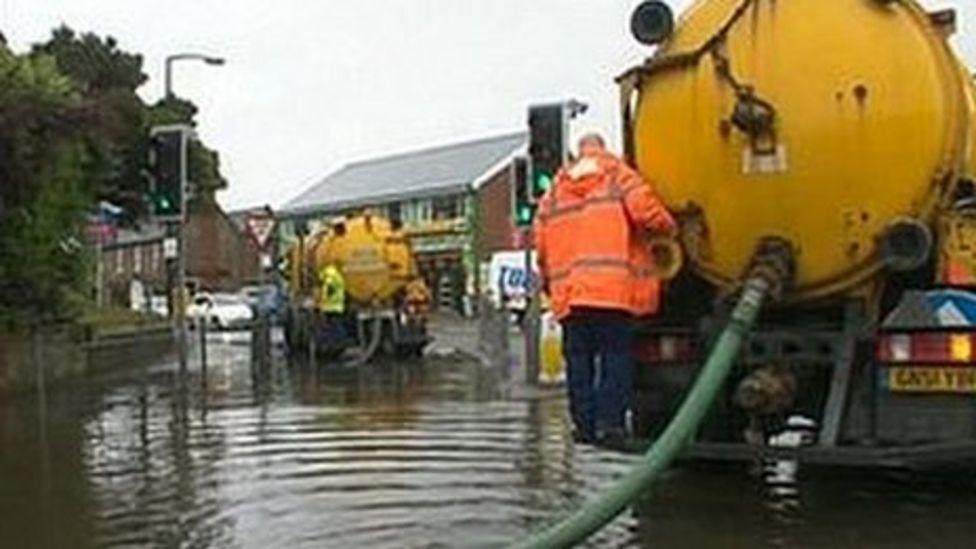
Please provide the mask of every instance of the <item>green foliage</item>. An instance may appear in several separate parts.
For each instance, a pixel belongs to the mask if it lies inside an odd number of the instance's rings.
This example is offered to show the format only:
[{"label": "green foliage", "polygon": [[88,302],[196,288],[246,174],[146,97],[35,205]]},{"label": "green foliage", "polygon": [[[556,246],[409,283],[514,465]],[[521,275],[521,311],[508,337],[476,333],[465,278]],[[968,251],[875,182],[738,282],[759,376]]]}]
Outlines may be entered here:
[{"label": "green foliage", "polygon": [[0,321],[7,325],[29,321],[43,321],[70,316],[77,311],[87,285],[88,260],[83,235],[85,212],[90,203],[90,195],[82,187],[81,169],[83,155],[78,148],[63,147],[51,152],[49,161],[37,175],[37,189],[33,200],[2,218],[0,234]]},{"label": "green foliage", "polygon": [[37,193],[36,174],[49,163],[52,148],[72,140],[77,103],[69,80],[59,73],[52,59],[46,57],[26,58],[18,57],[0,47],[0,126],[3,130],[0,134],[0,201],[0,220],[5,219],[9,211],[21,204],[29,202]]},{"label": "green foliage", "polygon": [[[145,177],[149,128],[156,123],[192,123],[197,110],[192,103],[173,97],[150,107],[135,92],[146,80],[141,56],[120,50],[114,39],[89,33],[79,35],[65,26],[54,30],[50,39],[26,54],[16,55],[0,42],[0,246],[0,324],[69,316],[77,312],[89,296],[88,262],[84,237],[85,216],[100,199],[122,206],[133,221],[144,215],[148,183]],[[191,178],[210,191],[225,187],[216,153],[199,143],[191,148]]]},{"label": "green foliage", "polygon": [[146,183],[142,174],[145,158],[147,109],[135,90],[147,80],[142,70],[142,57],[119,50],[116,42],[112,37],[101,38],[91,33],[79,34],[64,26],[53,31],[50,40],[33,48],[30,57],[48,57],[53,59],[61,73],[67,77],[79,94],[86,122],[82,139],[86,154],[85,175],[96,197],[116,203],[137,216],[145,211],[141,200],[146,190]]},{"label": "green foliage", "polygon": [[62,26],[53,31],[49,41],[35,46],[32,50],[34,54],[43,54],[53,57],[62,73],[79,85],[81,92],[87,95],[92,95],[119,90],[135,90],[148,80],[142,70],[143,60],[141,56],[132,54],[119,50],[115,38],[109,37],[102,38],[92,33],[78,35],[68,27]]}]

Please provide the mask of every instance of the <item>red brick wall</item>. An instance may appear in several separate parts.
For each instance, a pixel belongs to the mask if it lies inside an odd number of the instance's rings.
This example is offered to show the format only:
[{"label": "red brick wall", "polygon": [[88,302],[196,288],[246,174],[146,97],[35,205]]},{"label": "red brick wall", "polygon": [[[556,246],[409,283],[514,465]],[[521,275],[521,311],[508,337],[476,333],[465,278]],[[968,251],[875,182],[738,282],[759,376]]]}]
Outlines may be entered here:
[{"label": "red brick wall", "polygon": [[480,252],[481,260],[486,261],[497,251],[512,249],[514,226],[512,219],[511,194],[511,171],[509,166],[505,166],[487,181],[478,191],[477,198],[478,216],[480,223],[479,232]]},{"label": "red brick wall", "polygon": [[215,201],[204,199],[192,204],[189,213],[189,220],[185,229],[188,251],[187,262],[188,276],[197,280],[202,289],[232,291],[247,283],[257,280],[260,274],[258,252],[255,245],[244,235],[240,232]]}]

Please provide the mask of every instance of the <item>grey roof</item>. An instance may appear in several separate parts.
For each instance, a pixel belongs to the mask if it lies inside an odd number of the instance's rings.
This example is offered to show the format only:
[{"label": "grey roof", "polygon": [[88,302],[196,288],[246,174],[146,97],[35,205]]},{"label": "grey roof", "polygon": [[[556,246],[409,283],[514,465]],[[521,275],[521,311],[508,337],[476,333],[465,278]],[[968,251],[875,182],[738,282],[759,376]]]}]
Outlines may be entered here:
[{"label": "grey roof", "polygon": [[349,164],[315,184],[285,205],[282,210],[287,214],[299,214],[318,211],[334,211],[352,207],[463,191],[477,179],[525,144],[527,134],[520,132],[388,156]]}]

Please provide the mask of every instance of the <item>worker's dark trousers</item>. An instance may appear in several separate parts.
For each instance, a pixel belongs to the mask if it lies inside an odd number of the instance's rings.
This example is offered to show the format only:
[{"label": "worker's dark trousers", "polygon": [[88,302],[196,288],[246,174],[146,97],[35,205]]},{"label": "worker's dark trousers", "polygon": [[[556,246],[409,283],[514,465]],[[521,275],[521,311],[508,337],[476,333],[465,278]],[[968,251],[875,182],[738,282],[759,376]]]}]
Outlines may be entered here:
[{"label": "worker's dark trousers", "polygon": [[563,324],[563,350],[567,365],[567,378],[571,414],[578,436],[584,440],[595,441],[608,436],[615,437],[625,436],[625,417],[633,399],[634,368],[633,347],[634,334],[632,322],[628,319],[573,314]]}]

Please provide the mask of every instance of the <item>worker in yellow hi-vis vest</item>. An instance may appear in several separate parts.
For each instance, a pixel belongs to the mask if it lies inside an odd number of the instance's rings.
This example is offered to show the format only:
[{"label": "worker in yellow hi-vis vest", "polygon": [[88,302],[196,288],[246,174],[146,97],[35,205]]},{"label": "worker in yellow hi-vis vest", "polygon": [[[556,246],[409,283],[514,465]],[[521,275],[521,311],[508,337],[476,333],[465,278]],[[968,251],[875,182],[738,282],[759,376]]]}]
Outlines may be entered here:
[{"label": "worker in yellow hi-vis vest", "polygon": [[339,269],[333,264],[328,264],[319,271],[319,294],[317,303],[319,311],[328,315],[345,315],[346,297],[345,280]]},{"label": "worker in yellow hi-vis vest", "polygon": [[346,314],[346,286],[344,277],[338,267],[333,264],[328,264],[319,271],[319,288],[317,306],[320,318],[317,331],[317,338],[321,349],[329,351],[338,351],[350,344],[351,334],[351,327],[347,325],[349,320]]}]

